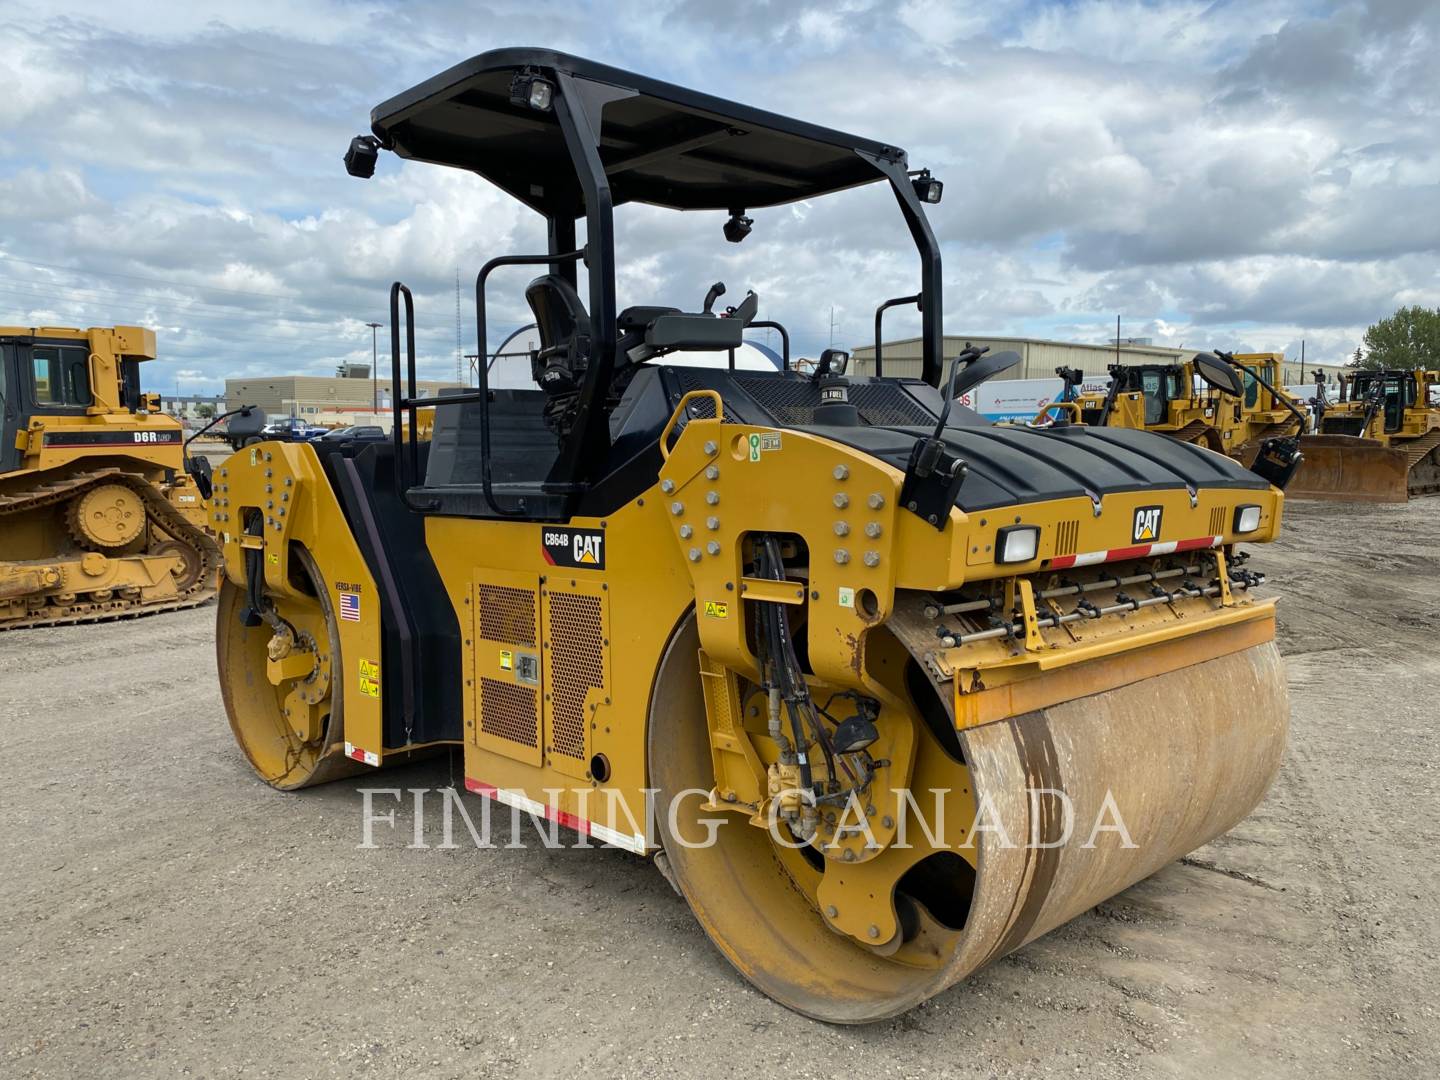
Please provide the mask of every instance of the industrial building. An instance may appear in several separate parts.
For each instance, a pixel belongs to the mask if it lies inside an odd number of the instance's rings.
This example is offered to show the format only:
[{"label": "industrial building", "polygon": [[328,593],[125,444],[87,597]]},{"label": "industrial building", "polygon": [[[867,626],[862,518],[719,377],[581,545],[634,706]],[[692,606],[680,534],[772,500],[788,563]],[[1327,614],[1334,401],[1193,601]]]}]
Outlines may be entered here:
[{"label": "industrial building", "polygon": [[[270,416],[294,416],[316,421],[323,417],[384,413],[391,411],[392,395],[389,377],[370,379],[368,367],[355,365],[348,376],[321,376],[281,375],[226,379],[225,405],[231,409],[246,405],[258,405]],[[420,397],[436,396],[441,389],[456,386],[453,381],[422,380],[417,382],[417,392]]]},{"label": "industrial building", "polygon": [[[1032,379],[1053,378],[1057,367],[1078,368],[1090,376],[1104,375],[1110,364],[1170,364],[1188,359],[1198,348],[1174,348],[1150,344],[1147,339],[1122,339],[1119,343],[1093,344],[1053,341],[1044,339],[979,335],[945,335],[942,355],[952,358],[967,345],[988,346],[991,352],[1013,351],[1021,354],[1022,362],[998,377],[1002,379]],[[922,349],[919,336],[882,343],[883,375],[920,377]],[[1283,382],[1292,386],[1313,382],[1315,370],[1324,371],[1329,382],[1348,369],[1340,365],[1307,363],[1302,367],[1298,359],[1286,358]],[[865,346],[854,349],[852,366],[857,374],[874,375],[874,346]]]}]

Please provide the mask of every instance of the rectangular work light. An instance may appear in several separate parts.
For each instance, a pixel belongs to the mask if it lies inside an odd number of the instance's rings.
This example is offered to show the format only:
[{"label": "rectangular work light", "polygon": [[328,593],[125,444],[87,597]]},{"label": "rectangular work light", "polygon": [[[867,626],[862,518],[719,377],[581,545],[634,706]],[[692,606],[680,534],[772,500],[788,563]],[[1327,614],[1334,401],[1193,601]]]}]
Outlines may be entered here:
[{"label": "rectangular work light", "polygon": [[1036,558],[1038,551],[1038,540],[1040,531],[1039,527],[1019,525],[1002,528],[998,531],[996,543],[996,558],[999,563],[1012,563],[1027,562]]}]

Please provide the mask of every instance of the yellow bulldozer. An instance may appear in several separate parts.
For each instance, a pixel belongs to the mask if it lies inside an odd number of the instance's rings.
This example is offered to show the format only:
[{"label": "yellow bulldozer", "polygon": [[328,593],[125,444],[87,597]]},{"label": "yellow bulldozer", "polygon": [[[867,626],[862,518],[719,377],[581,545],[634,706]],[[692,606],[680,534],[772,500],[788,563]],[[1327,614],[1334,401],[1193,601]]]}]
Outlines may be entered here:
[{"label": "yellow bulldozer", "polygon": [[1237,393],[1218,390],[1198,378],[1193,360],[1168,364],[1110,365],[1111,384],[1105,392],[1075,395],[1085,424],[1149,430],[1234,457],[1249,466],[1266,440],[1300,436],[1306,422],[1293,397],[1280,385],[1282,354],[1218,354],[1240,372],[1243,384]]},{"label": "yellow bulldozer", "polygon": [[1083,423],[1092,426],[1147,430],[1221,453],[1227,452],[1225,434],[1234,434],[1227,420],[1232,414],[1214,390],[1197,388],[1193,361],[1168,364],[1112,364],[1107,368],[1112,382],[1104,392],[1083,393],[1075,397]]},{"label": "yellow bulldozer", "polygon": [[154,331],[130,325],[100,328],[0,327],[0,630],[109,619],[197,605],[215,595],[220,564],[219,547],[206,531],[207,513],[203,485],[188,475],[183,462],[183,430],[179,421],[160,412],[158,398],[140,390],[139,366],[157,355]]},{"label": "yellow bulldozer", "polygon": [[1248,465],[1253,462],[1262,445],[1269,439],[1294,437],[1303,434],[1307,427],[1305,415],[1298,409],[1298,400],[1284,389],[1283,378],[1284,353],[1225,354],[1241,371],[1244,385],[1241,394],[1222,403],[1220,411],[1220,434],[1225,451]]},{"label": "yellow bulldozer", "polygon": [[[1144,431],[1061,423],[1044,430],[991,425],[955,398],[1019,359],[972,349],[943,358],[941,250],[927,218],[943,187],[890,142],[860,138],[549,50],[505,49],[478,55],[379,105],[344,158],[351,176],[372,177],[381,153],[473,171],[546,219],[546,250],[495,256],[476,274],[477,386],[438,400],[415,394],[414,302],[403,284],[391,286],[392,366],[398,414],[435,407],[434,438],[423,442],[397,422],[391,443],[341,446],[261,442],[216,468],[211,522],[223,540],[225,578],[217,611],[217,665],[230,726],[258,776],[285,791],[385,768],[439,747],[459,747],[467,789],[576,836],[654,860],[722,953],[763,992],[813,1018],[856,1024],[899,1014],[1230,829],[1259,802],[1282,759],[1288,712],[1273,606],[1241,546],[1275,539],[1282,519],[1284,475]],[[923,377],[850,376],[845,352],[827,349],[812,372],[735,370],[727,364],[760,310],[756,293],[717,311],[718,281],[695,311],[660,303],[617,308],[616,207],[629,203],[712,213],[732,244],[780,216],[762,211],[875,182],[892,192],[919,260]],[[488,386],[486,306],[500,274],[527,299],[539,329],[529,389]],[[714,367],[667,364],[668,353],[711,351]]]},{"label": "yellow bulldozer", "polygon": [[1349,501],[1406,502],[1411,496],[1440,493],[1440,371],[1392,369],[1360,372],[1342,379],[1339,400],[1331,403],[1318,385],[1316,433],[1300,440],[1304,461],[1290,490],[1298,497]]}]

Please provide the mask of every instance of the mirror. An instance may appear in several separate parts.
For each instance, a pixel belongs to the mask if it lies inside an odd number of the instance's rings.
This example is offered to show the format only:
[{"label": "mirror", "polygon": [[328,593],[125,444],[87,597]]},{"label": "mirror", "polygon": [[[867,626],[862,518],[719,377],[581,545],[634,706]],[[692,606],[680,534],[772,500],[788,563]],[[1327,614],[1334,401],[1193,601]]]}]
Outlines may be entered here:
[{"label": "mirror", "polygon": [[1240,396],[1244,391],[1244,382],[1241,372],[1212,353],[1196,353],[1192,360],[1195,370],[1207,384],[1221,393],[1231,396]]},{"label": "mirror", "polygon": [[250,407],[242,410],[229,418],[227,430],[232,439],[241,438],[247,438],[259,434],[266,423],[266,415],[263,409],[258,407]]},{"label": "mirror", "polygon": [[1023,358],[1018,352],[1007,351],[983,356],[967,366],[955,381],[954,396],[958,397],[969,389],[1019,364]]}]

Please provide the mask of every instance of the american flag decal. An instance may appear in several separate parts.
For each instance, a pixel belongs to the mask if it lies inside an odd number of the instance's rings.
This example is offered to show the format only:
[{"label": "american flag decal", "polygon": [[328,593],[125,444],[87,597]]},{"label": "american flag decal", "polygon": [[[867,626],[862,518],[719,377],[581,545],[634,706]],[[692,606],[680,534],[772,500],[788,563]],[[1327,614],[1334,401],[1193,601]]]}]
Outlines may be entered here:
[{"label": "american flag decal", "polygon": [[339,595],[339,612],[342,621],[360,622],[360,597],[358,593],[341,591]]}]

